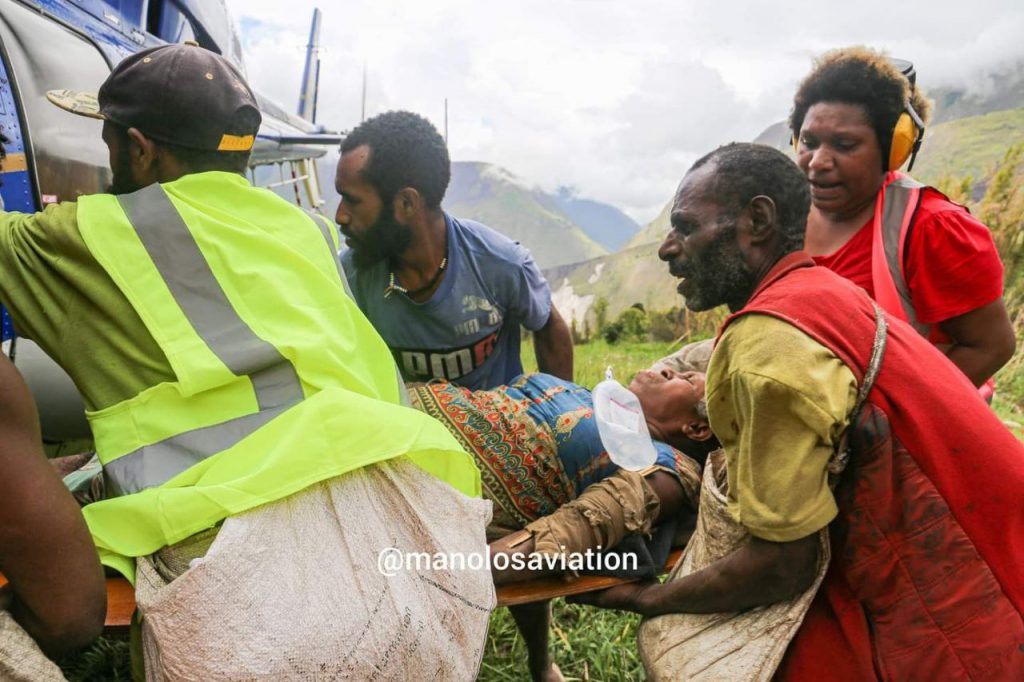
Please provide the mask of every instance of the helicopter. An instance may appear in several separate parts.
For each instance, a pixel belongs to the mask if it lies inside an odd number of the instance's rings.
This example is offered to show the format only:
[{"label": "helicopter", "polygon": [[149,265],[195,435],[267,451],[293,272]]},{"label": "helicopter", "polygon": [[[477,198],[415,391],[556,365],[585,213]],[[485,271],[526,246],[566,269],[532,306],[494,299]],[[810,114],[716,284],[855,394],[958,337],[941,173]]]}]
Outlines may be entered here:
[{"label": "helicopter", "polygon": [[[223,0],[0,0],[0,133],[6,138],[0,172],[0,199],[3,210],[29,213],[43,210],[47,205],[103,191],[111,182],[107,149],[101,138],[100,121],[67,114],[47,101],[46,91],[56,89],[96,91],[117,63],[135,52],[162,44],[192,41],[229,59],[246,74],[239,34]],[[344,138],[316,123],[321,11],[314,9],[297,112],[293,114],[257,92],[262,121],[248,167],[252,184],[269,189],[307,210],[319,211],[324,204],[316,161]],[[45,445],[51,456],[87,449],[91,439],[81,398],[70,377],[31,340],[19,337],[0,301],[0,351],[9,356],[25,379],[37,403]]]}]

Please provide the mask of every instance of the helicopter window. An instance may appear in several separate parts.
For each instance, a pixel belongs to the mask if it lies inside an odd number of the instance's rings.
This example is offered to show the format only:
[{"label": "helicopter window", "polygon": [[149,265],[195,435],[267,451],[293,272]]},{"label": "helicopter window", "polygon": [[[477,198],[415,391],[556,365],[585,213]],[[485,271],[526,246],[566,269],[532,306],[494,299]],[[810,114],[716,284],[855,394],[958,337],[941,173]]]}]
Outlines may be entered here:
[{"label": "helicopter window", "polygon": [[[118,17],[118,21],[113,23],[122,28],[131,27],[140,27],[142,20],[143,8],[145,4],[145,0],[103,0],[103,3],[111,7],[113,11],[112,15]],[[110,21],[109,15],[105,20]],[[128,26],[121,26],[122,22]]]},{"label": "helicopter window", "polygon": [[54,21],[17,3],[1,3],[0,8],[0,40],[6,51],[8,69],[13,75],[15,102],[21,114],[23,138],[36,185],[36,201],[42,203],[75,199],[79,195],[102,191],[109,183],[108,152],[101,140],[101,121],[70,114],[51,104],[44,95],[51,89],[69,89],[95,92],[109,73],[109,67],[97,48],[82,37]]},{"label": "helicopter window", "polygon": [[254,185],[268,189],[285,199],[301,207],[315,209],[321,207],[324,203],[319,194],[319,177],[315,159],[297,157],[286,159],[271,163],[261,163],[250,167],[250,179]]},{"label": "helicopter window", "polygon": [[149,33],[169,43],[180,43],[186,40],[196,40],[195,32],[190,21],[174,2],[167,0],[161,2],[151,2],[148,7],[146,28]]}]

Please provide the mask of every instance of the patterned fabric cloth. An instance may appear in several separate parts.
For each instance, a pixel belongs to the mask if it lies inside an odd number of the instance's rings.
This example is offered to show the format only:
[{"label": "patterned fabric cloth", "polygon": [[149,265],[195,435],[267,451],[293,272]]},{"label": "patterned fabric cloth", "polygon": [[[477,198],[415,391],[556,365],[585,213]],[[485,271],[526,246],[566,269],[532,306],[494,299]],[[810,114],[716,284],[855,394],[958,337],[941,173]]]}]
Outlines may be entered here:
[{"label": "patterned fabric cloth", "polygon": [[[591,394],[588,389],[547,374],[528,374],[517,377],[509,384],[492,390],[472,391],[447,383],[409,385],[412,406],[440,420],[473,456],[481,472],[484,496],[495,503],[494,526],[510,531],[521,528],[531,521],[551,514],[563,505],[575,499],[590,485],[606,478],[617,470],[601,443],[593,413]],[[657,465],[679,477],[689,500],[696,501],[700,482],[700,467],[696,462],[668,445],[656,441]]]}]

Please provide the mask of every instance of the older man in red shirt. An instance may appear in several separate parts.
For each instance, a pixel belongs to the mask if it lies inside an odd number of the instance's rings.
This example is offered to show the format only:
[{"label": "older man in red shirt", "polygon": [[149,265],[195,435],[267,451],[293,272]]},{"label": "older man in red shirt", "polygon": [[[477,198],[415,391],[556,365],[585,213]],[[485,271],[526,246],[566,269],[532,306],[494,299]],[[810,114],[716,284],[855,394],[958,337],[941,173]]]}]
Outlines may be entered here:
[{"label": "older man in red shirt", "polygon": [[[722,328],[708,371],[706,397],[711,427],[723,444],[729,513],[750,539],[701,569],[665,583],[617,587],[587,601],[649,615],[735,613],[805,595],[816,581],[821,531],[828,527],[832,555],[824,580],[777,671],[782,678],[798,680],[931,679],[1024,680],[1024,503],[1024,447],[996,418],[961,371],[910,326],[882,312],[858,286],[819,266],[801,248],[810,196],[800,170],[779,151],[759,145],[730,144],[696,162],[679,187],[671,213],[672,231],[660,249],[691,309],[702,310],[726,303],[733,313]],[[848,463],[833,493],[829,484],[831,453],[840,453],[849,438]],[[791,495],[794,488],[812,491],[815,506],[808,511]],[[779,346],[787,361],[780,366],[778,353],[754,352],[765,345]],[[773,409],[779,418],[766,422],[762,415]]]}]

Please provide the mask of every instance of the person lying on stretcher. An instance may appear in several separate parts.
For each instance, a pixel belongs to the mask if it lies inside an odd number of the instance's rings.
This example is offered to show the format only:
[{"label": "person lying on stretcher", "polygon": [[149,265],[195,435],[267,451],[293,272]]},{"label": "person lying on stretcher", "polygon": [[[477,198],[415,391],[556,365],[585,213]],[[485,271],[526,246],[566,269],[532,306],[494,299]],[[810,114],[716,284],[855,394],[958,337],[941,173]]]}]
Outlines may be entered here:
[{"label": "person lying on stretcher", "polygon": [[[661,367],[639,372],[628,387],[639,399],[658,455],[654,466],[642,472],[625,471],[612,463],[600,440],[589,389],[547,374],[526,374],[492,390],[472,391],[447,383],[409,384],[412,406],[440,420],[472,455],[481,472],[483,495],[494,503],[494,519],[488,529],[491,553],[556,554],[613,548],[632,534],[649,537],[657,525],[675,523],[677,544],[685,543],[696,515],[701,469],[706,454],[718,447],[708,425],[704,403],[704,374]],[[547,631],[551,620],[547,601],[510,608],[513,616],[525,638],[534,679],[562,679],[547,652]],[[492,570],[497,584],[529,579],[558,570]]]}]

